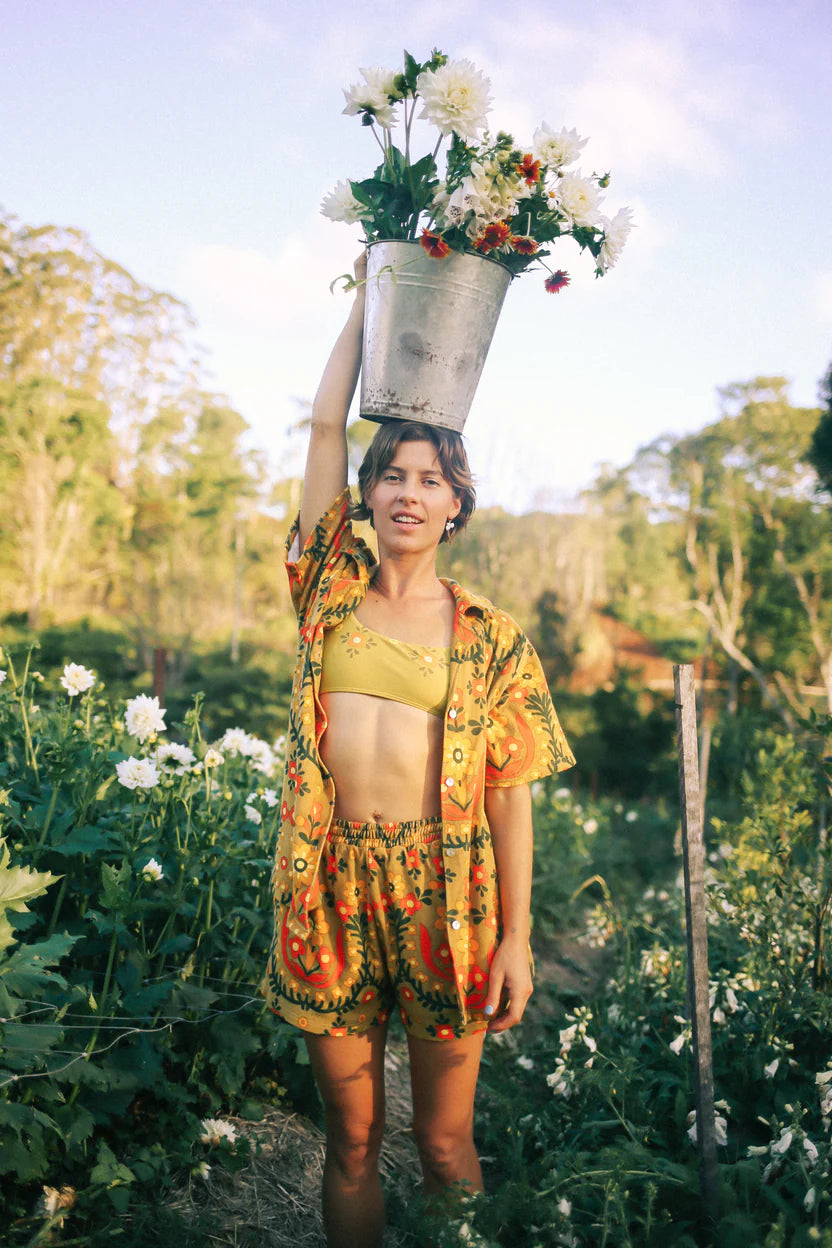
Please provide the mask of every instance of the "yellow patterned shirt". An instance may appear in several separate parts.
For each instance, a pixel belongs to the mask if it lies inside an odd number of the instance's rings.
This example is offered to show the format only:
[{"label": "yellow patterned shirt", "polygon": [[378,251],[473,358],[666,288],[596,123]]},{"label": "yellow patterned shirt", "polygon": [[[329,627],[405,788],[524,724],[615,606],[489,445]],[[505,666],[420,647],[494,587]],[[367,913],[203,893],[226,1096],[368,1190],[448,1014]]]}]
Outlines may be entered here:
[{"label": "yellow patterned shirt", "polygon": [[[441,808],[447,927],[462,1022],[466,1022],[466,1001],[475,989],[468,981],[469,947],[480,924],[497,925],[497,876],[484,807],[485,788],[524,784],[575,764],[558,721],[537,654],[517,623],[483,597],[470,593],[453,580],[442,578],[456,599],[449,694],[444,718]],[[377,562],[370,548],[356,535],[348,517],[349,489],[345,489],[314,527],[297,559],[291,558],[299,524],[296,518],[286,542],[287,567],[293,604],[298,616],[299,638],[287,737],[287,756],[282,795],[281,827],[273,875],[276,926],[303,938],[310,930],[319,901],[318,868],[334,810],[334,783],[319,759],[318,745],[327,722],[319,697],[324,633],[354,612],[366,593]],[[268,996],[269,971],[264,982]]]}]

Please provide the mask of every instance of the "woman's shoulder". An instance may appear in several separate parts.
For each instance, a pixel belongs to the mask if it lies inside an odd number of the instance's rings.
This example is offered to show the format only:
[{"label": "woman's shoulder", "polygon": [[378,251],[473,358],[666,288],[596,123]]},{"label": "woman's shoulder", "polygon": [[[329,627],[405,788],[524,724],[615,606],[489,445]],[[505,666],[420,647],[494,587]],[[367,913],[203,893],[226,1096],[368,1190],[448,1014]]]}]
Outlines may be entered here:
[{"label": "woman's shoulder", "polygon": [[511,648],[525,638],[525,631],[512,615],[495,604],[485,596],[470,590],[450,578],[442,578],[453,593],[462,612],[468,616],[478,617],[484,627],[490,631],[499,634],[500,638]]}]

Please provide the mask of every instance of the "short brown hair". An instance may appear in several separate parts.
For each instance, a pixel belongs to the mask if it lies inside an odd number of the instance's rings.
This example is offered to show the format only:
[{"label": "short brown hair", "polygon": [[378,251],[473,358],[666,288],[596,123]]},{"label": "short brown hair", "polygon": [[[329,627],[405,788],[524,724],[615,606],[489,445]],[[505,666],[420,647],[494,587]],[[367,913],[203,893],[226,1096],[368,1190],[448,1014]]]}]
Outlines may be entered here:
[{"label": "short brown hair", "polygon": [[[392,462],[400,444],[404,442],[428,441],[434,446],[443,476],[460,502],[460,511],[454,519],[454,536],[463,530],[473,513],[476,503],[476,493],[465,447],[461,435],[454,431],[420,422],[392,419],[381,423],[366,452],[358,473],[360,502],[352,504],[351,517],[357,520],[372,520],[372,514],[365,501]],[[449,541],[451,536],[446,530],[439,541]]]}]

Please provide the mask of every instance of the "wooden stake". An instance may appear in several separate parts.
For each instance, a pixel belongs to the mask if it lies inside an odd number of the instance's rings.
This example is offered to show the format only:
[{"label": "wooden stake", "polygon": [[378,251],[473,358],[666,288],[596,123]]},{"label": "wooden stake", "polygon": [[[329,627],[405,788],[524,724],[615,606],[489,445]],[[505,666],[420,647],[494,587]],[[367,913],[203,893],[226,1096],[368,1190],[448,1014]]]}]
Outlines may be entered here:
[{"label": "wooden stake", "polygon": [[156,647],[154,653],[153,695],[159,699],[160,706],[164,701],[166,684],[166,660],[167,656],[165,647]]},{"label": "wooden stake", "polygon": [[674,675],[686,915],[688,1012],[692,1026],[692,1044],[694,1063],[697,1142],[700,1159],[700,1183],[706,1217],[714,1224],[718,1218],[719,1200],[716,1148],[713,1069],[710,1019],[706,913],[704,879],[704,844],[699,782],[694,671],[692,664],[674,665]]}]

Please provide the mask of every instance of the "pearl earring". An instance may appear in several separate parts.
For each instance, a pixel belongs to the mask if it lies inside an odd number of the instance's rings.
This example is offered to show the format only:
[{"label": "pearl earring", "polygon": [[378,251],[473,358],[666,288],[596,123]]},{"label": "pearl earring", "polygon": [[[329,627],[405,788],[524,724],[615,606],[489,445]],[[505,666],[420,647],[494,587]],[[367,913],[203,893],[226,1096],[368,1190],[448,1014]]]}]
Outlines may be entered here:
[{"label": "pearl earring", "polygon": [[454,528],[454,521],[450,518],[446,521],[445,528],[445,532],[449,535],[453,532]]}]

